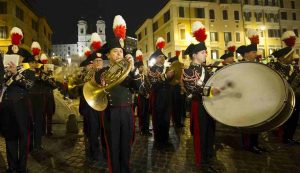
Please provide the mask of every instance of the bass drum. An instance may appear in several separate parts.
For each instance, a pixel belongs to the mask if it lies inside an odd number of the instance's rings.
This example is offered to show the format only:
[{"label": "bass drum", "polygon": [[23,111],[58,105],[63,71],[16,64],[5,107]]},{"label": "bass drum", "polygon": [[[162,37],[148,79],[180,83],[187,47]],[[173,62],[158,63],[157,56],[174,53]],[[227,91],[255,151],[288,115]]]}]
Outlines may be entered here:
[{"label": "bass drum", "polygon": [[293,91],[285,79],[278,73],[269,67],[263,64],[247,62],[243,62],[226,66],[218,71],[210,78],[206,84],[206,86],[211,86],[223,89],[220,95],[213,97],[203,97],[203,103],[206,110],[216,121],[229,126],[236,127],[245,132],[258,132],[269,131],[281,125],[290,118],[295,106],[295,96]]}]

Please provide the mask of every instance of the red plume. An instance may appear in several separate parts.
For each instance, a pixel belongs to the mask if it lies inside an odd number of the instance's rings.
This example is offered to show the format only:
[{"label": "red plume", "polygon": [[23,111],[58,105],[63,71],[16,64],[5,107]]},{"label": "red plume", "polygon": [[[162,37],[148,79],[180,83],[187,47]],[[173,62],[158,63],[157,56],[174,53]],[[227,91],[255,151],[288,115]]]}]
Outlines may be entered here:
[{"label": "red plume", "polygon": [[119,25],[115,27],[117,28],[114,29],[114,33],[115,37],[120,38],[122,38],[124,40],[126,36],[126,26]]},{"label": "red plume", "polygon": [[158,43],[157,43],[156,47],[159,49],[163,49],[165,46],[165,42],[160,42]]},{"label": "red plume", "polygon": [[198,42],[204,42],[207,38],[206,29],[205,28],[201,28],[199,29],[193,33],[193,35],[196,39]]},{"label": "red plume", "polygon": [[252,44],[259,44],[259,35],[255,35],[253,36],[250,38],[249,38]]},{"label": "red plume", "polygon": [[294,47],[296,42],[296,37],[290,37],[288,38],[283,40],[285,44],[289,47]]},{"label": "red plume", "polygon": [[89,57],[91,55],[91,51],[87,51],[83,54],[87,57]]},{"label": "red plume", "polygon": [[175,52],[177,57],[179,57],[181,53],[182,52],[177,50],[176,52]]},{"label": "red plume", "polygon": [[230,46],[232,47],[228,47],[228,51],[231,52],[235,52],[236,50],[236,46]]},{"label": "red plume", "polygon": [[138,61],[143,61],[143,55],[139,55],[141,56],[137,56],[136,59]]},{"label": "red plume", "polygon": [[48,63],[48,59],[43,59],[45,60],[41,60],[42,64],[47,64]]},{"label": "red plume", "polygon": [[91,46],[93,49],[95,51],[101,48],[101,42],[99,41],[94,41],[96,42],[92,42]]},{"label": "red plume", "polygon": [[41,54],[40,53],[40,49],[38,48],[32,48],[32,52],[34,56],[37,55]]},{"label": "red plume", "polygon": [[17,33],[13,33],[11,36],[11,41],[13,45],[17,45],[21,44],[21,39],[22,41],[23,36]]}]

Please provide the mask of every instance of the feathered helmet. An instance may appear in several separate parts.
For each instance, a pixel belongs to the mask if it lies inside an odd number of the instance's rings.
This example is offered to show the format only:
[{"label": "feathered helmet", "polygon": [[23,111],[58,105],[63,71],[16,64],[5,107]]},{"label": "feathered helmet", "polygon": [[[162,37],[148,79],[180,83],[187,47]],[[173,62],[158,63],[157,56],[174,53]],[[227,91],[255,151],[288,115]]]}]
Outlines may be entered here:
[{"label": "feathered helmet", "polygon": [[163,49],[165,47],[166,43],[164,39],[165,38],[159,37],[156,42],[156,48],[159,49]]},{"label": "feathered helmet", "polygon": [[233,41],[229,41],[231,42],[228,42],[227,46],[227,50],[232,53],[234,53],[236,50],[236,46],[234,42]]},{"label": "feathered helmet", "polygon": [[35,41],[33,43],[32,41],[31,49],[32,53],[34,56],[39,55],[41,51],[41,47],[39,43]]},{"label": "feathered helmet", "polygon": [[139,68],[139,67],[143,66],[143,54],[141,50],[137,50],[135,54],[136,58],[135,65],[134,63],[135,67]]},{"label": "feathered helmet", "polygon": [[260,40],[259,39],[259,32],[257,30],[253,29],[248,29],[247,34],[248,37],[252,45],[253,44],[257,44],[255,45],[259,44]]},{"label": "feathered helmet", "polygon": [[17,46],[21,44],[21,40],[23,39],[23,34],[21,29],[17,27],[13,27],[10,32],[11,42],[13,45],[17,45]]},{"label": "feathered helmet", "polygon": [[94,52],[95,51],[96,51],[101,48],[102,44],[102,41],[98,33],[92,33],[91,40],[91,46]]},{"label": "feathered helmet", "polygon": [[41,63],[43,64],[47,64],[48,62],[48,58],[46,54],[44,53],[42,53],[40,59]]},{"label": "feathered helmet", "polygon": [[234,52],[236,51],[236,47],[234,43],[235,42],[230,41],[229,43],[228,41],[227,48],[228,52],[220,57],[220,59],[223,59],[224,60],[230,57],[234,57]]},{"label": "feathered helmet", "polygon": [[205,26],[199,21],[197,21],[192,24],[192,33],[194,38],[200,43],[196,44],[191,43],[186,49],[184,54],[187,55],[189,55],[191,59],[192,58],[192,54],[196,53],[200,51],[207,50],[207,48],[205,44],[205,39],[206,41],[207,37]]},{"label": "feathered helmet", "polygon": [[248,29],[247,34],[248,37],[251,43],[250,45],[246,46],[245,53],[253,51],[257,51],[257,45],[258,45],[260,40],[259,39],[259,32],[257,30],[253,29]]},{"label": "feathered helmet", "polygon": [[287,31],[285,32],[284,32],[282,36],[282,40],[285,44],[287,47],[294,47],[296,42],[296,36],[294,32],[292,31]]},{"label": "feathered helmet", "polygon": [[137,61],[143,61],[143,54],[141,50],[137,50],[135,54],[136,60]]},{"label": "feathered helmet", "polygon": [[126,23],[122,16],[120,15],[116,15],[118,16],[115,16],[113,24],[113,30],[115,37],[116,38],[114,38],[104,45],[101,51],[102,54],[107,54],[111,49],[116,48],[121,48],[123,49],[125,45],[124,41],[126,37],[126,32],[127,30]]},{"label": "feathered helmet", "polygon": [[201,43],[201,42],[205,42],[205,41],[207,38],[206,30],[204,25],[199,21],[197,21],[193,23],[192,27],[192,31],[193,35],[197,41]]},{"label": "feathered helmet", "polygon": [[8,47],[10,48],[8,49],[11,49],[11,52],[15,54],[17,54],[19,51],[19,47],[17,46],[21,44],[21,40],[23,39],[23,34],[21,29],[17,27],[13,27],[10,32],[11,41],[12,45]]},{"label": "feathered helmet", "polygon": [[91,51],[90,48],[86,47],[83,49],[83,51],[85,56],[88,57],[91,55]]}]

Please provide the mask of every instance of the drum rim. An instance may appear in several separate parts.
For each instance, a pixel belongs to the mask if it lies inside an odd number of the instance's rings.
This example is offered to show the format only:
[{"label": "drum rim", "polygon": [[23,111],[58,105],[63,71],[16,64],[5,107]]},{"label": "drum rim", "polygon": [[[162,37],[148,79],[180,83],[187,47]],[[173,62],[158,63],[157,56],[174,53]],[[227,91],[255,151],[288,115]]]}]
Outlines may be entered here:
[{"label": "drum rim", "polygon": [[[265,64],[255,62],[251,62],[246,61],[242,62],[236,62],[232,64],[227,65],[223,67],[218,71],[211,76],[207,81],[205,85],[205,87],[210,87],[212,86],[208,86],[208,84],[216,74],[225,69],[229,67],[234,65],[246,63],[249,64],[256,64],[268,67],[270,69],[280,76],[280,77],[284,84],[285,88],[285,96],[286,96],[281,107],[276,111],[276,113],[265,121],[258,124],[247,126],[233,126],[226,124],[225,125],[233,127],[242,129],[245,128],[255,128],[256,126],[260,126],[266,122],[272,121],[275,117],[281,113],[287,104],[289,91],[289,87],[290,87],[288,83],[282,75],[277,71],[273,69],[269,66]],[[211,114],[208,110],[204,100],[205,96],[202,97],[203,103],[203,105],[207,113],[215,120],[223,124],[225,124],[219,121],[213,116]]]}]

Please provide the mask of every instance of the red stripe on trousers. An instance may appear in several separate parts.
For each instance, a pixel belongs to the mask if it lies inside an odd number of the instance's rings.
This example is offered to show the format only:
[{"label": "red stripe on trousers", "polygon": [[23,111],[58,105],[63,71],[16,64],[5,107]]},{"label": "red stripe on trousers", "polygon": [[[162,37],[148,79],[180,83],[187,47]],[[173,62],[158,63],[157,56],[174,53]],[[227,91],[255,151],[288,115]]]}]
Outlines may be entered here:
[{"label": "red stripe on trousers", "polygon": [[112,168],[110,154],[110,150],[106,135],[107,134],[105,128],[104,122],[104,118],[105,114],[102,114],[102,124],[104,129],[104,133],[105,139],[107,150],[107,157],[108,161],[109,173],[112,173]]},{"label": "red stripe on trousers", "polygon": [[195,159],[196,165],[197,167],[201,167],[201,149],[200,136],[200,132],[199,115],[199,101],[194,99],[192,102],[191,112],[192,126],[194,141],[194,145]]},{"label": "red stripe on trousers", "polygon": [[153,91],[151,91],[149,99],[151,108],[152,112],[151,110],[152,118],[153,129],[154,135],[154,139],[158,138],[156,137],[157,133],[156,124],[157,117],[155,109],[156,95],[157,94]]}]

